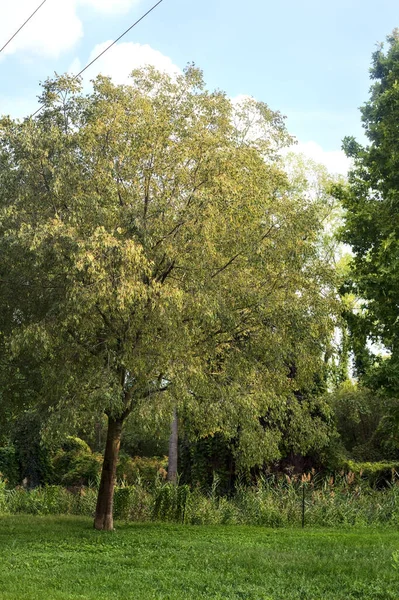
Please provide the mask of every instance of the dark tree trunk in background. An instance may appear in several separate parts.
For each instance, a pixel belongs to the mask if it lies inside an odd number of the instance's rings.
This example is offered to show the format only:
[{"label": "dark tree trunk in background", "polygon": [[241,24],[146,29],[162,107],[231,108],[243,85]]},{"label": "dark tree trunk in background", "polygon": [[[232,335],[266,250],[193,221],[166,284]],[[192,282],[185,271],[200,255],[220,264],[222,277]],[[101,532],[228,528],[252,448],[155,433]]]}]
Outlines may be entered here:
[{"label": "dark tree trunk in background", "polygon": [[173,411],[173,416],[171,426],[171,432],[169,442],[168,469],[167,480],[172,483],[177,484],[177,475],[178,453],[178,422],[177,411],[175,407]]},{"label": "dark tree trunk in background", "polygon": [[108,531],[113,529],[113,500],[116,477],[116,471],[120,446],[123,419],[115,419],[109,416],[108,419],[108,425],[106,445],[97,502],[94,524],[95,529]]}]

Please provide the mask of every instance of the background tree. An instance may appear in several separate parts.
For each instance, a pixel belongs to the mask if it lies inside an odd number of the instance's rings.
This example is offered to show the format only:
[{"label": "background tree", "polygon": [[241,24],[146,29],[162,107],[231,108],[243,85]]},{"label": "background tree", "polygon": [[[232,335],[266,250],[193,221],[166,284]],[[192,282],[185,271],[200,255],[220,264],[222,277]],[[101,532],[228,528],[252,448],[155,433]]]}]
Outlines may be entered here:
[{"label": "background tree", "polygon": [[[171,416],[173,406],[185,406],[201,433],[232,432],[241,427],[239,454],[243,464],[256,464],[279,454],[280,429],[278,425],[289,405],[293,420],[303,420],[307,407],[291,411],[296,392],[314,377],[333,326],[333,272],[320,253],[320,239],[323,229],[321,213],[326,198],[308,198],[291,184],[278,160],[278,149],[289,141],[281,116],[261,103],[250,100],[235,108],[222,92],[207,92],[199,70],[190,67],[175,79],[149,68],[134,72],[130,86],[114,86],[108,78],[98,77],[92,95],[81,96],[79,83],[67,76],[46,82],[41,100],[45,106],[36,118],[19,123],[6,118],[1,121],[0,160],[1,251],[8,267],[2,269],[3,294],[12,299],[3,342],[11,359],[21,362],[25,353],[33,359],[41,390],[33,401],[51,407],[55,427],[57,414],[76,423],[105,411],[108,428],[95,520],[97,529],[111,529],[114,485],[122,428],[130,413],[146,409]],[[313,434],[324,433],[321,421],[311,423]],[[294,356],[296,378],[287,377]],[[259,415],[269,415],[268,426],[260,425]]]},{"label": "background tree", "polygon": [[[398,438],[399,431],[398,410],[399,379],[398,374],[399,356],[399,238],[397,225],[399,210],[399,141],[397,133],[399,115],[399,34],[397,29],[388,37],[386,50],[382,43],[373,55],[370,73],[373,83],[369,100],[361,109],[363,125],[369,144],[363,147],[353,138],[349,137],[344,140],[344,149],[347,155],[353,159],[354,165],[349,175],[349,186],[341,196],[346,210],[342,238],[344,242],[351,245],[354,254],[350,274],[343,289],[345,293],[352,292],[359,300],[355,310],[346,312],[357,373],[366,386],[391,398],[386,416],[391,425],[391,439]],[[372,343],[383,344],[385,350],[381,353],[376,353]]]},{"label": "background tree", "polygon": [[385,54],[383,45],[374,53],[371,70],[372,85],[370,100],[360,109],[365,133],[370,143],[364,148],[352,138],[345,138],[344,143],[345,152],[354,159],[354,167],[349,176],[349,188],[343,196],[344,205],[346,209],[344,229],[342,235],[344,241],[352,246],[354,254],[351,273],[352,284],[358,296],[364,299],[363,316],[367,318],[368,330],[371,337],[381,339],[392,354],[392,362],[397,362],[398,312],[398,237],[396,224],[399,204],[398,161],[399,142],[396,133],[399,110],[399,35],[396,29],[388,39],[388,49]]}]

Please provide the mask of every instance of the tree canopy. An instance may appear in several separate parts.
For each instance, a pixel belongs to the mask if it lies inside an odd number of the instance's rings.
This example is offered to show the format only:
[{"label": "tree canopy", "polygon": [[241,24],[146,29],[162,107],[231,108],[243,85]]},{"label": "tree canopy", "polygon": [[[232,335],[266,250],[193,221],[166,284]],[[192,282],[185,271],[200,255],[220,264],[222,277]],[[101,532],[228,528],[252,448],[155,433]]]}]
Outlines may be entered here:
[{"label": "tree canopy", "polygon": [[[349,176],[349,186],[342,198],[346,211],[342,239],[351,246],[354,254],[350,274],[350,286],[345,289],[352,289],[358,297],[363,299],[359,304],[357,314],[349,316],[356,340],[364,339],[360,346],[365,347],[366,340],[382,341],[390,354],[390,361],[384,361],[383,370],[391,370],[391,376],[385,379],[385,386],[397,393],[399,380],[394,374],[399,360],[398,350],[399,330],[399,272],[397,267],[399,259],[398,229],[397,225],[399,206],[398,154],[399,144],[397,133],[397,125],[399,114],[399,33],[395,30],[387,39],[388,45],[387,50],[382,44],[374,53],[370,72],[373,83],[369,100],[361,109],[363,125],[369,144],[363,147],[353,138],[345,138],[344,149],[354,162],[354,166]],[[365,351],[359,348],[360,371],[367,371],[370,364],[370,353],[366,347]]]},{"label": "tree canopy", "polygon": [[108,417],[108,434],[95,523],[96,528],[112,529],[112,496],[122,425],[132,411],[149,410],[168,414],[176,404],[189,412],[199,433],[236,433],[239,426],[239,456],[244,464],[255,464],[278,457],[285,424],[289,420],[292,443],[302,450],[327,443],[329,414],[327,404],[299,392],[310,388],[323,371],[325,354],[334,324],[335,297],[332,268],[323,252],[324,218],[330,202],[326,190],[309,194],[297,178],[288,177],[278,153],[290,141],[281,116],[262,103],[249,99],[236,106],[221,91],[207,92],[200,71],[190,65],[182,75],[173,78],[149,68],[133,72],[130,86],[116,86],[106,77],[96,78],[91,95],[82,95],[80,83],[65,75],[43,84],[43,108],[37,117],[18,122],[4,117],[0,124],[0,204],[1,298],[4,308],[1,326],[3,377],[23,383],[3,390],[6,405],[13,406],[18,389],[28,382],[32,392],[22,402],[49,407],[53,413],[77,420],[105,412]]}]

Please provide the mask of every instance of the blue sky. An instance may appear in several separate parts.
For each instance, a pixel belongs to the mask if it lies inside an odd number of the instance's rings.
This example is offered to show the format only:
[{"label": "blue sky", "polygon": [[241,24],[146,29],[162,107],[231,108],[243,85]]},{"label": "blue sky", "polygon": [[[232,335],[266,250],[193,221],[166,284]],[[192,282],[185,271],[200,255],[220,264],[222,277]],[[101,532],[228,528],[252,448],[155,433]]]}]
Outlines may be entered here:
[{"label": "blue sky", "polygon": [[[318,0],[288,0],[282,2],[223,0],[163,0],[162,4],[134,29],[89,72],[89,78],[101,71],[123,82],[128,71],[146,61],[168,70],[182,67],[192,60],[203,69],[209,86],[223,89],[232,97],[243,94],[252,95],[285,114],[289,131],[299,139],[301,149],[328,164],[333,169],[344,171],[345,162],[340,154],[341,139],[346,135],[362,136],[358,107],[367,99],[370,83],[368,71],[371,55],[378,41],[382,41],[399,22],[399,2],[392,0],[360,0],[335,0],[329,3]],[[0,57],[0,113],[10,113],[14,116],[24,116],[35,108],[40,81],[53,73],[79,69],[108,41],[113,40],[137,18],[154,4],[155,0],[48,0],[43,7]],[[38,5],[41,0],[14,0],[8,3],[0,21],[0,47]]]}]

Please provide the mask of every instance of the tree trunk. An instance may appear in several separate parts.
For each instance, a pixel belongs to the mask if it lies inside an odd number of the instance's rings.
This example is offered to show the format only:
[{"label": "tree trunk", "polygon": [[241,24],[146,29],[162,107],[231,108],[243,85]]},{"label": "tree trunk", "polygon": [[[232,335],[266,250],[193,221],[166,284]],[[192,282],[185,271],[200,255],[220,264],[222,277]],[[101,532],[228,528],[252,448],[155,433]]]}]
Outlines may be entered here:
[{"label": "tree trunk", "polygon": [[94,524],[94,528],[98,530],[113,530],[113,502],[114,490],[116,479],[116,471],[119,453],[123,419],[115,419],[109,416],[108,423],[107,437],[98,496]]},{"label": "tree trunk", "polygon": [[173,417],[171,425],[171,432],[169,442],[168,468],[167,481],[176,484],[177,482],[177,474],[178,452],[178,422],[177,411],[175,407],[173,410]]}]

